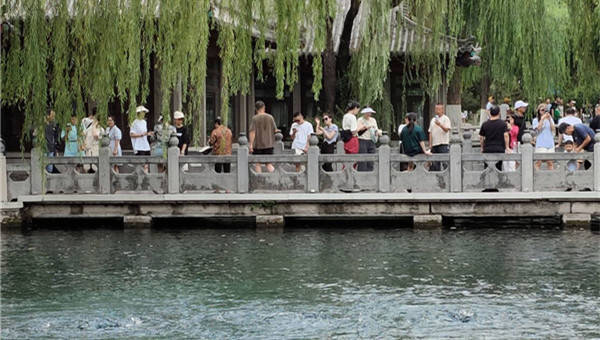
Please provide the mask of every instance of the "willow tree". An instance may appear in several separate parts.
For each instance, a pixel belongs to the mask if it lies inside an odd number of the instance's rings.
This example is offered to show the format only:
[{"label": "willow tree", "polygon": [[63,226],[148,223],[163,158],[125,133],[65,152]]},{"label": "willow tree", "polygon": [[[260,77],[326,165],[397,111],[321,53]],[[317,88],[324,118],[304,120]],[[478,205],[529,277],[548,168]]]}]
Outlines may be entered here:
[{"label": "willow tree", "polygon": [[568,31],[571,38],[571,43],[573,78],[573,95],[587,99],[600,99],[600,0],[568,0],[569,24]]},{"label": "willow tree", "polygon": [[[19,106],[25,112],[25,123],[22,130],[24,139],[29,138],[34,129],[38,135],[37,145],[43,148],[45,113],[50,106],[57,112],[59,125],[66,126],[73,111],[83,117],[85,103],[96,105],[100,122],[106,122],[109,102],[118,101],[133,121],[135,105],[143,103],[149,92],[150,68],[160,68],[162,115],[169,112],[168,97],[173,89],[180,88],[190,110],[197,110],[205,88],[208,43],[212,26],[217,33],[222,65],[222,114],[224,121],[228,120],[228,103],[230,95],[249,92],[254,66],[262,76],[263,63],[267,62],[272,66],[277,85],[276,92],[279,98],[283,97],[285,88],[291,88],[298,80],[299,51],[308,25],[314,30],[314,47],[317,62],[313,63],[315,83],[313,89],[316,98],[321,88],[322,66],[320,55],[325,50],[327,36],[326,19],[335,15],[335,6],[332,0],[212,0],[168,0],[127,0],[80,1],[56,0],[9,0],[2,8],[2,103]],[[216,7],[222,9],[227,20],[219,20],[213,16]]]}]

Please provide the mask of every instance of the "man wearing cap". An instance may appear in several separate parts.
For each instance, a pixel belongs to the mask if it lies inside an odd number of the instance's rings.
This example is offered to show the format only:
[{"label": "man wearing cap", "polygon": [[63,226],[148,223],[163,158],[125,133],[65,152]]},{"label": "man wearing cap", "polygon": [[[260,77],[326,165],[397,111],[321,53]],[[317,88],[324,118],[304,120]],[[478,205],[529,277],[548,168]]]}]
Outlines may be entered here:
[{"label": "man wearing cap", "polygon": [[[445,114],[443,105],[439,103],[435,106],[435,111],[436,115],[430,123],[428,133],[429,131],[429,144],[432,153],[449,153],[449,142],[451,126],[451,121]],[[430,171],[441,171],[441,162],[433,162],[430,168]]]},{"label": "man wearing cap", "polygon": [[522,137],[525,131],[526,126],[525,123],[525,119],[524,115],[528,107],[528,103],[525,102],[521,100],[518,100],[515,104],[515,110],[514,119],[515,125],[519,127],[519,131],[517,135],[517,140],[520,144],[522,141]]},{"label": "man wearing cap", "polygon": [[[376,113],[372,108],[367,106],[361,112],[362,116],[357,120],[357,124],[362,127],[358,130],[359,152],[361,154],[372,154],[376,153],[376,142],[378,137],[382,135],[382,131],[378,128],[376,120],[371,116]],[[357,166],[357,171],[373,171],[373,162],[359,162]]]},{"label": "man wearing cap", "polygon": [[[221,117],[217,117],[215,120],[214,127],[213,131],[211,133],[209,143],[211,145],[213,154],[216,155],[232,155],[232,133],[230,129],[226,126],[222,124]],[[215,171],[218,173],[230,173],[230,163],[215,163]]]},{"label": "man wearing cap", "polygon": [[173,116],[174,118],[174,123],[176,130],[176,134],[179,141],[178,146],[180,150],[180,155],[188,155],[188,149],[190,142],[190,137],[189,132],[186,126],[184,126],[184,119],[185,117],[182,111],[175,111]]}]

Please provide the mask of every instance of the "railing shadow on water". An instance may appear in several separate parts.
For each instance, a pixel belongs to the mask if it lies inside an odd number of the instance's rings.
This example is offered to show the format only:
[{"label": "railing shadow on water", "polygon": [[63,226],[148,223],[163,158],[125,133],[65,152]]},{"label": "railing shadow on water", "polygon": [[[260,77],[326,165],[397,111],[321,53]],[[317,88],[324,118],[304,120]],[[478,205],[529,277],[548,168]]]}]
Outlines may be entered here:
[{"label": "railing shadow on water", "polygon": [[[378,192],[403,193],[433,192],[448,193],[493,191],[527,192],[583,190],[600,192],[600,138],[600,134],[596,136],[594,152],[572,153],[535,153],[528,134],[524,135],[519,154],[482,154],[473,151],[470,134],[465,132],[464,139],[452,134],[449,153],[410,157],[391,151],[388,135],[382,136],[375,154],[343,154],[343,142],[338,142],[336,154],[320,154],[316,135],[311,136],[307,154],[300,155],[284,153],[281,137],[277,139],[274,155],[253,155],[249,153],[247,138],[242,134],[232,155],[180,155],[174,139],[166,156],[112,156],[104,143],[97,157],[43,157],[37,149],[32,150],[30,159],[8,159],[0,155],[1,174],[5,192],[4,201],[13,201],[24,195],[55,195],[72,193],[97,194],[129,193],[150,194],[229,193],[295,193]],[[50,163],[61,173],[48,173],[45,167]],[[265,164],[272,164],[275,171],[269,172]]]}]

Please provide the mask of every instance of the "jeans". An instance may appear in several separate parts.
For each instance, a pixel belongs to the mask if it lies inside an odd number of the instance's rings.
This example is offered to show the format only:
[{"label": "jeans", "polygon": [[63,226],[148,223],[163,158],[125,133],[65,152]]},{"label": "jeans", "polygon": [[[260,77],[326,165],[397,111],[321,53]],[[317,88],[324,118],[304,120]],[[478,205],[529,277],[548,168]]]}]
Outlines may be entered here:
[{"label": "jeans", "polygon": [[[376,147],[375,143],[371,140],[369,140],[359,139],[359,154],[372,154],[376,153]],[[358,165],[357,170],[360,171],[373,171],[374,167],[372,162],[359,162]]]},{"label": "jeans", "polygon": [[[55,168],[53,164],[47,164],[46,167],[46,171],[49,173],[54,173],[54,170]],[[47,152],[46,155],[49,159],[50,158],[55,156],[55,152]]]},{"label": "jeans", "polygon": [[[431,151],[433,154],[438,154],[449,153],[449,146],[446,144],[441,145],[432,146]],[[443,162],[432,162],[431,166],[430,167],[430,171],[438,171],[445,170],[446,166],[448,165],[441,163]]]}]

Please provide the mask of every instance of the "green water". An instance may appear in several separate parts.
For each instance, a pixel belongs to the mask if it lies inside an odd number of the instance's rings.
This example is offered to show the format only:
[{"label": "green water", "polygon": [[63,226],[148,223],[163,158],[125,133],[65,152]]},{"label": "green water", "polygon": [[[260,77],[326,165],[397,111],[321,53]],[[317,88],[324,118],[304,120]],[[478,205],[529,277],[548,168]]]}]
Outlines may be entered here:
[{"label": "green water", "polygon": [[1,287],[1,334],[2,338],[179,338],[228,339],[333,338],[600,338],[600,235],[587,231],[507,230],[417,231],[406,229],[382,230],[367,229],[338,230],[295,229],[271,233],[252,230],[162,230],[133,231],[111,230],[2,232]]}]

